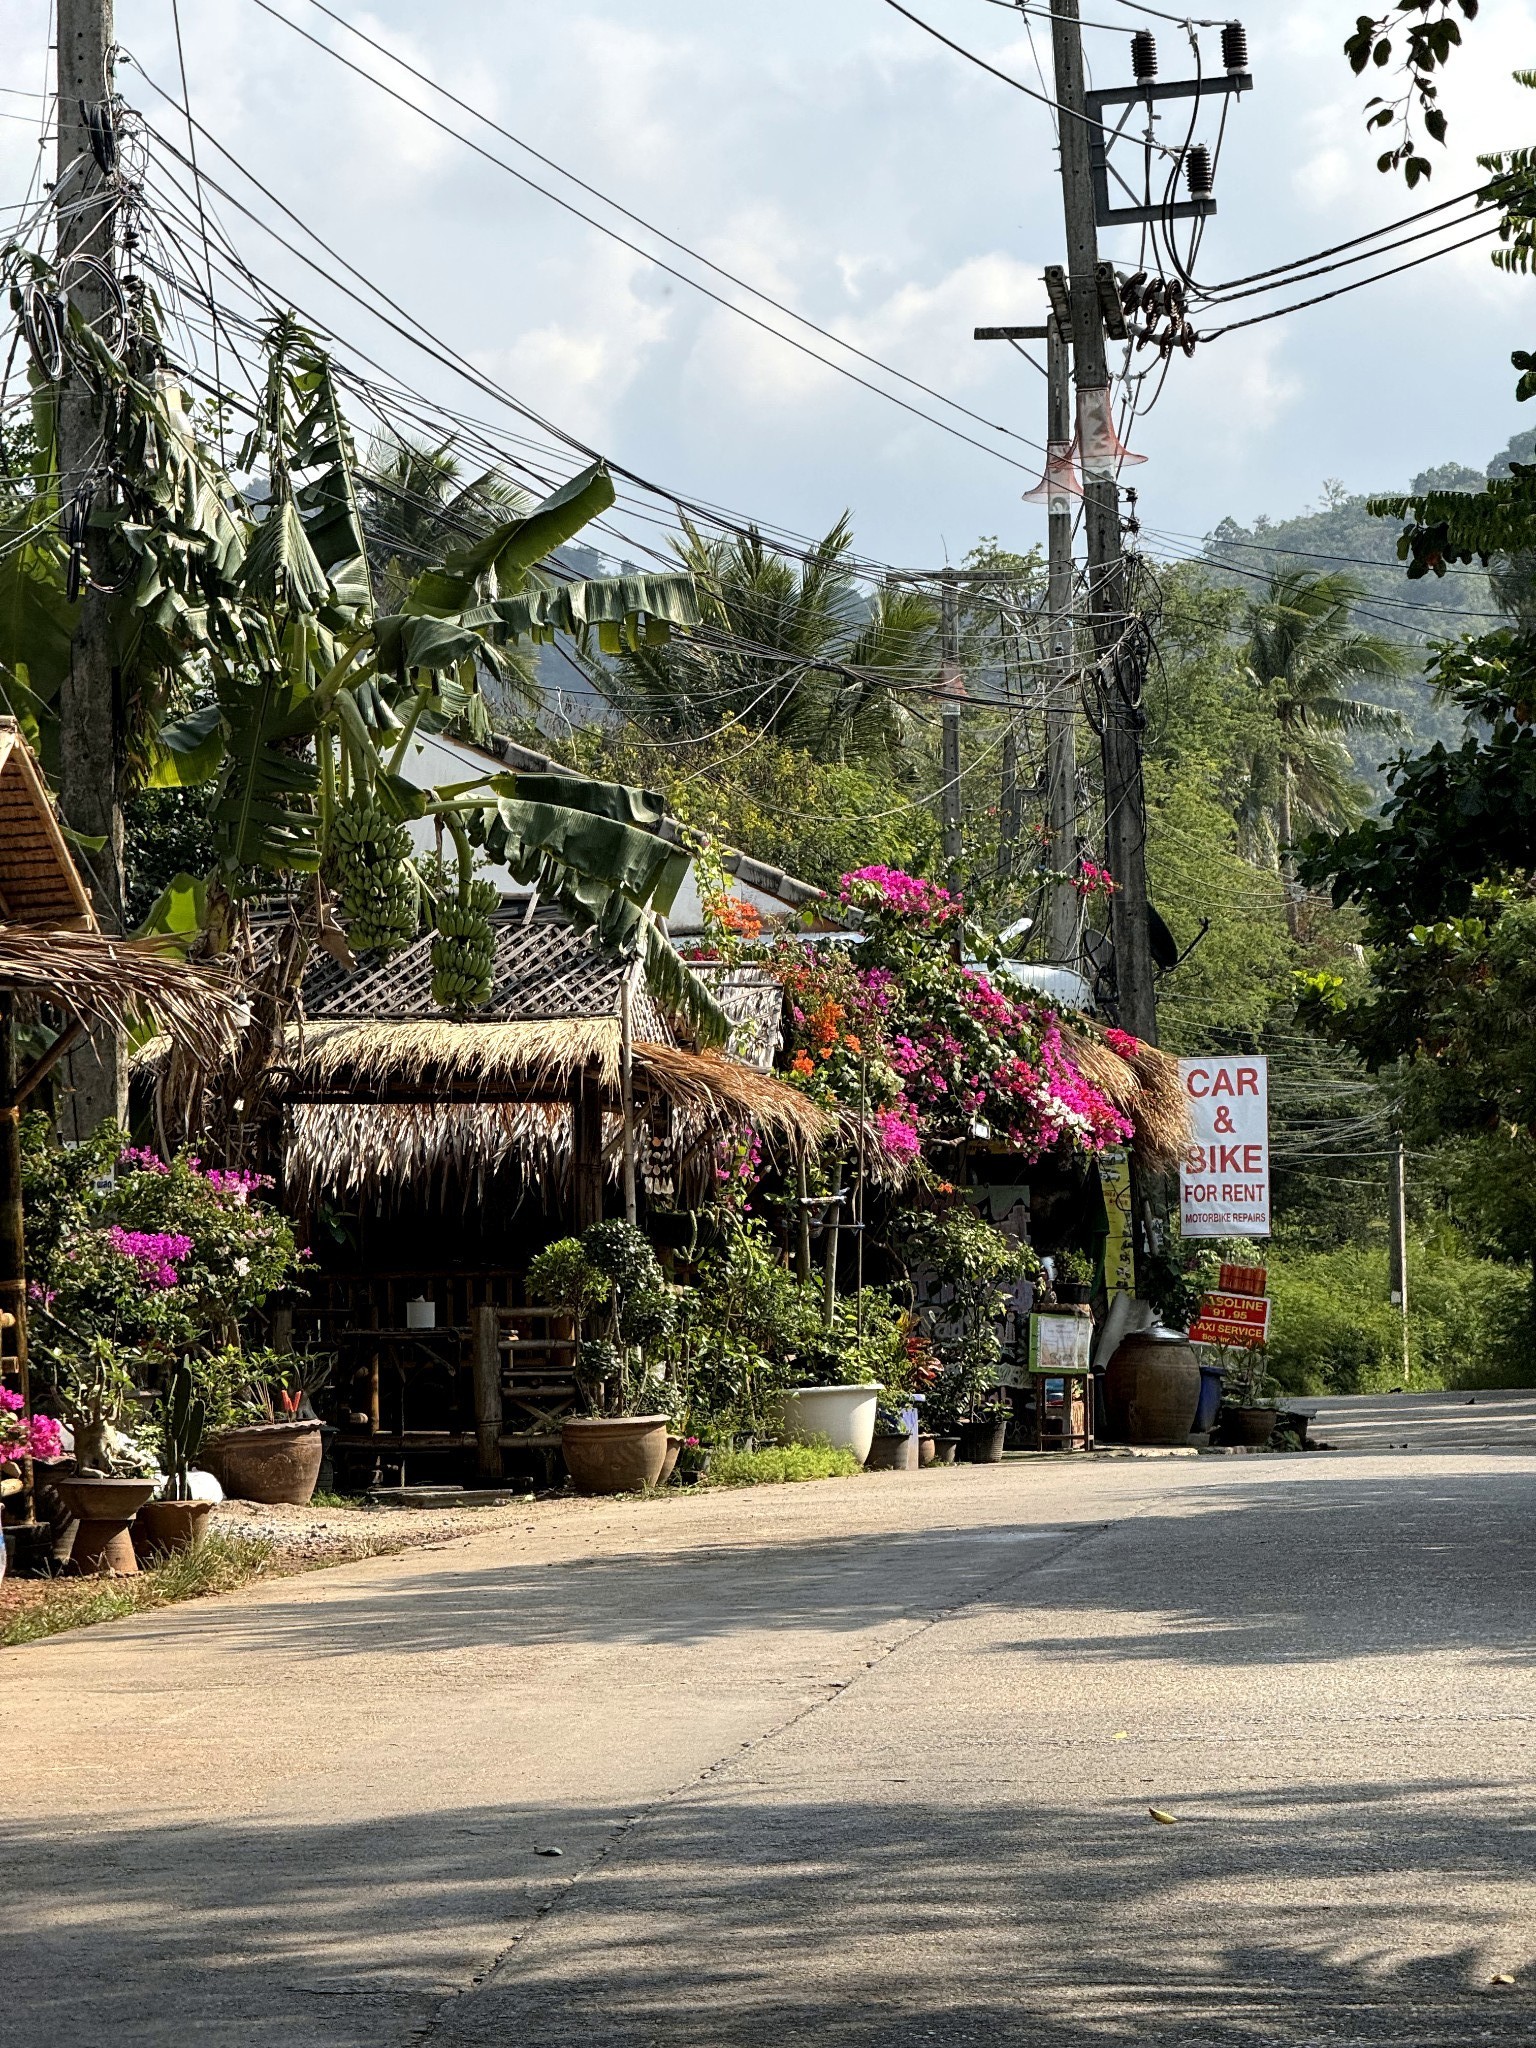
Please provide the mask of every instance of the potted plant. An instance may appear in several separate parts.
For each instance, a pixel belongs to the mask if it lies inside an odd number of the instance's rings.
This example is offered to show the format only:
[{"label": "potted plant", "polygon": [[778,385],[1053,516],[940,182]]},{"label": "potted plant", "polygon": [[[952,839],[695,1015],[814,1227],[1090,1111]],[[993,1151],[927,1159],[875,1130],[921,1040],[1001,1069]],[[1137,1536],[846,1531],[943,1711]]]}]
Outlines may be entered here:
[{"label": "potted plant", "polygon": [[159,1415],[161,1463],[166,1475],[161,1491],[139,1509],[132,1532],[136,1551],[142,1557],[173,1554],[200,1544],[213,1502],[192,1497],[189,1470],[202,1445],[208,1416],[207,1403],[198,1395],[191,1367],[183,1360],[177,1362],[160,1397]]},{"label": "potted plant", "polygon": [[211,1413],[220,1416],[222,1425],[208,1432],[206,1462],[227,1495],[264,1504],[306,1505],[314,1494],[324,1453],[323,1427],[309,1405],[309,1396],[329,1377],[329,1358],[263,1349],[244,1352],[232,1349],[201,1361],[195,1370]]},{"label": "potted plant", "polygon": [[573,1486],[584,1494],[611,1494],[653,1487],[660,1482],[668,1450],[669,1416],[659,1395],[662,1376],[648,1361],[645,1351],[670,1335],[676,1323],[676,1306],[650,1244],[635,1226],[616,1220],[591,1225],[579,1238],[560,1239],[534,1258],[527,1276],[528,1293],[571,1315],[577,1326],[576,1377],[589,1411],[586,1416],[567,1418],[562,1429],[562,1451]]},{"label": "potted plant", "polygon": [[910,1410],[886,1401],[877,1403],[871,1446],[865,1461],[869,1470],[917,1470],[919,1463],[919,1445]]},{"label": "potted plant", "polygon": [[1085,1255],[1074,1251],[1067,1251],[1056,1255],[1053,1261],[1054,1277],[1052,1289],[1056,1302],[1062,1306],[1080,1306],[1088,1304],[1091,1300],[1095,1271],[1094,1261]]},{"label": "potted plant", "polygon": [[54,1479],[54,1490],[76,1525],[70,1545],[70,1562],[75,1571],[133,1575],[138,1569],[129,1529],[137,1513],[154,1491],[158,1473],[145,1448],[126,1427],[137,1399],[131,1360],[110,1339],[100,1333],[53,1347],[37,1347],[51,1377],[52,1395],[74,1440],[76,1471]]},{"label": "potted plant", "polygon": [[1218,1422],[1219,1432],[1224,1442],[1248,1448],[1266,1448],[1275,1434],[1279,1418],[1279,1402],[1265,1392],[1269,1382],[1264,1351],[1255,1345],[1242,1353],[1234,1367],[1229,1368],[1229,1380]]},{"label": "potted plant", "polygon": [[997,1378],[1002,1356],[1001,1334],[1011,1291],[1027,1280],[1038,1285],[1045,1267],[1029,1245],[1017,1242],[976,1214],[967,1203],[941,1210],[907,1213],[897,1218],[898,1240],[909,1271],[916,1325],[932,1346],[937,1368],[924,1385],[925,1417],[936,1440],[954,1438],[954,1456],[964,1463],[1000,1462],[1012,1407]]}]

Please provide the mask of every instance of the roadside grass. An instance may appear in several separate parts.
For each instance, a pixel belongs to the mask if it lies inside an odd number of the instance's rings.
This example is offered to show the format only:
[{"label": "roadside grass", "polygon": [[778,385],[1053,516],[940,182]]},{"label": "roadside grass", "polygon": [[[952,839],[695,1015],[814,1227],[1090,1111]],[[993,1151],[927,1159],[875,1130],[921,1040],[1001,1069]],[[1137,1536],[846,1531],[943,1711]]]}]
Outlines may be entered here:
[{"label": "roadside grass", "polygon": [[307,1556],[262,1537],[210,1533],[199,1546],[142,1569],[136,1577],[108,1580],[77,1578],[7,1581],[0,1589],[0,1611],[8,1595],[20,1600],[11,1613],[0,1612],[0,1648],[27,1644],[63,1632],[198,1598],[228,1593],[256,1580],[292,1576],[417,1547],[412,1538],[355,1537],[330,1545],[322,1555]]},{"label": "roadside grass", "polygon": [[704,1482],[712,1487],[731,1487],[799,1482],[860,1475],[865,1468],[852,1452],[825,1444],[798,1444],[747,1451],[715,1451]]}]

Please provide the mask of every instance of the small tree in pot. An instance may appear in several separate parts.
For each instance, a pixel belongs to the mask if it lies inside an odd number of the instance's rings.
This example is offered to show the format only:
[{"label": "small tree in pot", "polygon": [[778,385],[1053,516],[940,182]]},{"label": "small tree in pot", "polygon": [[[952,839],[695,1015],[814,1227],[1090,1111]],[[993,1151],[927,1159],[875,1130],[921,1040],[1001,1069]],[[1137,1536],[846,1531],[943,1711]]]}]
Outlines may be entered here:
[{"label": "small tree in pot", "polygon": [[667,1453],[668,1404],[660,1373],[647,1356],[647,1348],[661,1343],[676,1326],[676,1305],[649,1242],[635,1226],[616,1220],[590,1226],[580,1237],[558,1240],[535,1258],[528,1271],[528,1293],[573,1316],[577,1329],[576,1377],[590,1412],[586,1418],[568,1420],[562,1431],[562,1451],[573,1483],[579,1491],[601,1493],[628,1491],[658,1483]]}]

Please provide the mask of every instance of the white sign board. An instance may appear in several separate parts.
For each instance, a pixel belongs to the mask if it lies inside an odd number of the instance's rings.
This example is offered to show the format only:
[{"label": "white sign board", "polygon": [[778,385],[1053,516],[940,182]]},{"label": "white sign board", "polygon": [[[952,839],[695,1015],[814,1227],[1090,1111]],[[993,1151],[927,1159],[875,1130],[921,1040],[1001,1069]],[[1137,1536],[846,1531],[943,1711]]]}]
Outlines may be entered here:
[{"label": "white sign board", "polygon": [[1270,1229],[1270,1196],[1267,1061],[1262,1055],[1219,1056],[1180,1059],[1179,1068],[1190,1118],[1190,1137],[1181,1172],[1181,1232],[1185,1237],[1268,1236]]}]

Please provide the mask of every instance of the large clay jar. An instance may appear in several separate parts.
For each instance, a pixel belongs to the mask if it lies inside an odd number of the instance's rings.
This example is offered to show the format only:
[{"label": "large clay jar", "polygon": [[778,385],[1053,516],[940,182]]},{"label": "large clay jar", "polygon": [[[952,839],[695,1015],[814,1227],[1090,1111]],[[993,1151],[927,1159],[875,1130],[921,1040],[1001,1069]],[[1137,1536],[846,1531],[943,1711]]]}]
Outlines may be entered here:
[{"label": "large clay jar", "polygon": [[204,1451],[204,1461],[230,1497],[266,1504],[307,1505],[315,1490],[323,1454],[322,1430],[319,1421],[299,1421],[237,1428],[214,1438]]},{"label": "large clay jar", "polygon": [[1107,1440],[1145,1446],[1185,1446],[1193,1429],[1201,1392],[1201,1370],[1195,1354],[1185,1334],[1160,1327],[1126,1336],[1110,1361],[1103,1384]]},{"label": "large clay jar", "polygon": [[659,1484],[668,1448],[667,1418],[663,1416],[611,1418],[569,1418],[562,1424],[562,1453],[571,1482],[579,1494],[613,1494],[637,1491]]}]

